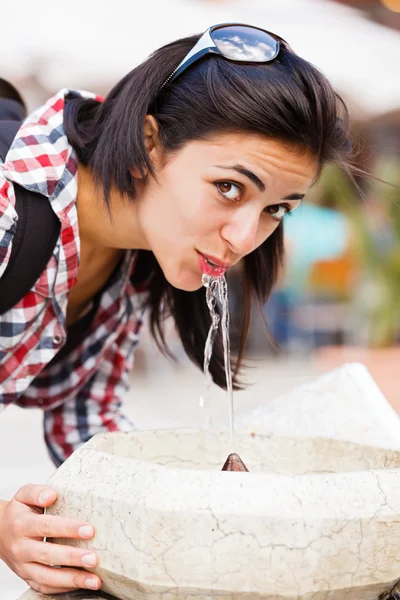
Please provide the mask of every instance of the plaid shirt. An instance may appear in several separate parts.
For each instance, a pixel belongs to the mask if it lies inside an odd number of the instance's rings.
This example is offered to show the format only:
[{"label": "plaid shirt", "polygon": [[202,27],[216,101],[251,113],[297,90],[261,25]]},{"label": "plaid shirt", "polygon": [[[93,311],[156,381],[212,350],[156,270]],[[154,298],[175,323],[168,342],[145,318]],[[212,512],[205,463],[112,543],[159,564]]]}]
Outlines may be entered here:
[{"label": "plaid shirt", "polygon": [[[11,402],[23,407],[41,407],[44,411],[45,440],[53,461],[58,465],[78,447],[96,433],[105,431],[130,430],[133,426],[121,411],[121,393],[127,386],[127,376],[133,362],[133,350],[138,341],[138,334],[142,322],[141,293],[133,287],[130,279],[136,254],[128,250],[121,265],[114,274],[102,294],[97,312],[83,341],[63,359],[53,364],[49,363],[65,343],[67,335],[66,318],[68,293],[77,281],[80,245],[76,207],[77,189],[77,158],[64,132],[63,121],[64,97],[70,90],[62,90],[24,121],[0,169],[0,278],[8,264],[17,223],[14,182],[47,198],[61,223],[60,235],[49,262],[32,289],[17,305],[0,317],[0,412]],[[82,96],[93,97],[91,93],[79,92]]]}]

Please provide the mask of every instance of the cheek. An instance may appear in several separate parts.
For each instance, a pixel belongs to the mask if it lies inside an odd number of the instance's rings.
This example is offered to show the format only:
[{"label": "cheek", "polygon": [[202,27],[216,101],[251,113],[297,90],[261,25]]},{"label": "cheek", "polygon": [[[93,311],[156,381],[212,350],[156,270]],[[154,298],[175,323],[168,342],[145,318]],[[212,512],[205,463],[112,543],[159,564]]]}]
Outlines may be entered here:
[{"label": "cheek", "polygon": [[216,199],[211,185],[201,180],[197,176],[191,184],[188,180],[192,178],[187,175],[183,178],[180,173],[170,173],[159,180],[157,184],[150,184],[140,210],[140,217],[141,223],[153,245],[158,247],[162,244],[168,243],[173,247],[189,246],[199,244],[198,240],[220,231],[227,218],[227,212]]},{"label": "cheek", "polygon": [[278,228],[283,223],[275,221],[271,218],[265,219],[264,224],[262,221],[262,216],[260,220],[260,225],[257,233],[256,242],[256,246],[257,248],[263,244]]},{"label": "cheek", "polygon": [[156,186],[152,186],[148,191],[146,195],[141,202],[139,215],[140,223],[150,237],[161,239],[170,237],[177,234],[181,226],[182,216],[181,199],[174,194],[173,190],[169,191],[164,187]]},{"label": "cheek", "polygon": [[180,227],[184,236],[192,236],[197,237],[215,231],[222,223],[226,215],[218,206],[212,195],[212,191],[208,190],[208,186],[201,185],[199,186],[192,186],[186,194],[180,187],[176,189],[173,195],[170,211],[175,220],[175,225]]}]

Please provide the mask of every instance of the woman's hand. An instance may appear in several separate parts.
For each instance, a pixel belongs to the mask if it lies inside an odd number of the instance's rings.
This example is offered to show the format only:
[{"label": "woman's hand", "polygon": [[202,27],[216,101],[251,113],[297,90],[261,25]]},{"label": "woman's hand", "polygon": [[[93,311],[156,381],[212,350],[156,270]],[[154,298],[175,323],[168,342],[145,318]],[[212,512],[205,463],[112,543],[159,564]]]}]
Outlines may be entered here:
[{"label": "woman's hand", "polygon": [[[89,523],[43,514],[43,509],[54,503],[57,495],[56,491],[46,487],[37,485],[26,485],[19,490],[10,502],[0,502],[0,558],[20,577],[36,591],[48,594],[57,594],[82,588],[99,590],[101,583],[99,577],[91,573],[80,570],[73,567],[95,567],[98,562],[97,556],[88,550],[44,542],[43,538],[56,538],[54,537],[88,539],[94,537],[94,529]],[[52,568],[59,565],[63,568]]]}]

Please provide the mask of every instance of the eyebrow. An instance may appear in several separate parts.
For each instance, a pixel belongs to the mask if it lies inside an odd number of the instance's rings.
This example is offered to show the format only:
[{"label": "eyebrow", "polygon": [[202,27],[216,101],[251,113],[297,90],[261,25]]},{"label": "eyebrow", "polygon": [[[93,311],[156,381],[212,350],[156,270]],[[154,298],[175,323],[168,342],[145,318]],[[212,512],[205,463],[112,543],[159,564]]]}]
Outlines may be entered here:
[{"label": "eyebrow", "polygon": [[282,198],[284,200],[302,200],[305,196],[305,194],[294,193],[292,194],[291,194]]},{"label": "eyebrow", "polygon": [[263,181],[253,172],[242,165],[238,164],[232,166],[226,165],[215,165],[216,167],[224,169],[234,170],[239,173],[247,177],[251,182],[255,184],[260,191],[265,191],[266,187]]},{"label": "eyebrow", "polygon": [[[263,192],[266,188],[265,184],[254,172],[239,164],[234,165],[214,165],[218,168],[233,170],[247,177],[251,182],[255,184],[258,189]],[[302,200],[306,194],[294,193],[289,195],[281,199],[283,200]]]}]

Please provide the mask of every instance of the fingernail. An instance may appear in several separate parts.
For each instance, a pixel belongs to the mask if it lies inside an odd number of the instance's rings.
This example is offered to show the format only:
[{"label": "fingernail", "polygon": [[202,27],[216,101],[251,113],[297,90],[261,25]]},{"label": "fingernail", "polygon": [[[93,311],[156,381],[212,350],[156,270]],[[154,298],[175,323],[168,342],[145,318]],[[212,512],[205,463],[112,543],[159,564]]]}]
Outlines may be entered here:
[{"label": "fingernail", "polygon": [[96,590],[99,589],[99,582],[97,579],[93,578],[88,578],[87,580],[86,578],[85,584],[88,589]]},{"label": "fingernail", "polygon": [[81,526],[78,531],[80,537],[84,538],[88,538],[93,537],[94,533],[93,527],[88,525],[84,525],[86,526]]},{"label": "fingernail", "polygon": [[46,490],[41,493],[39,497],[39,501],[42,503],[46,503],[54,494],[54,492],[52,491]]},{"label": "fingernail", "polygon": [[97,559],[96,555],[94,554],[87,554],[83,556],[82,556],[81,560],[82,564],[89,567],[93,567],[96,565]]}]

